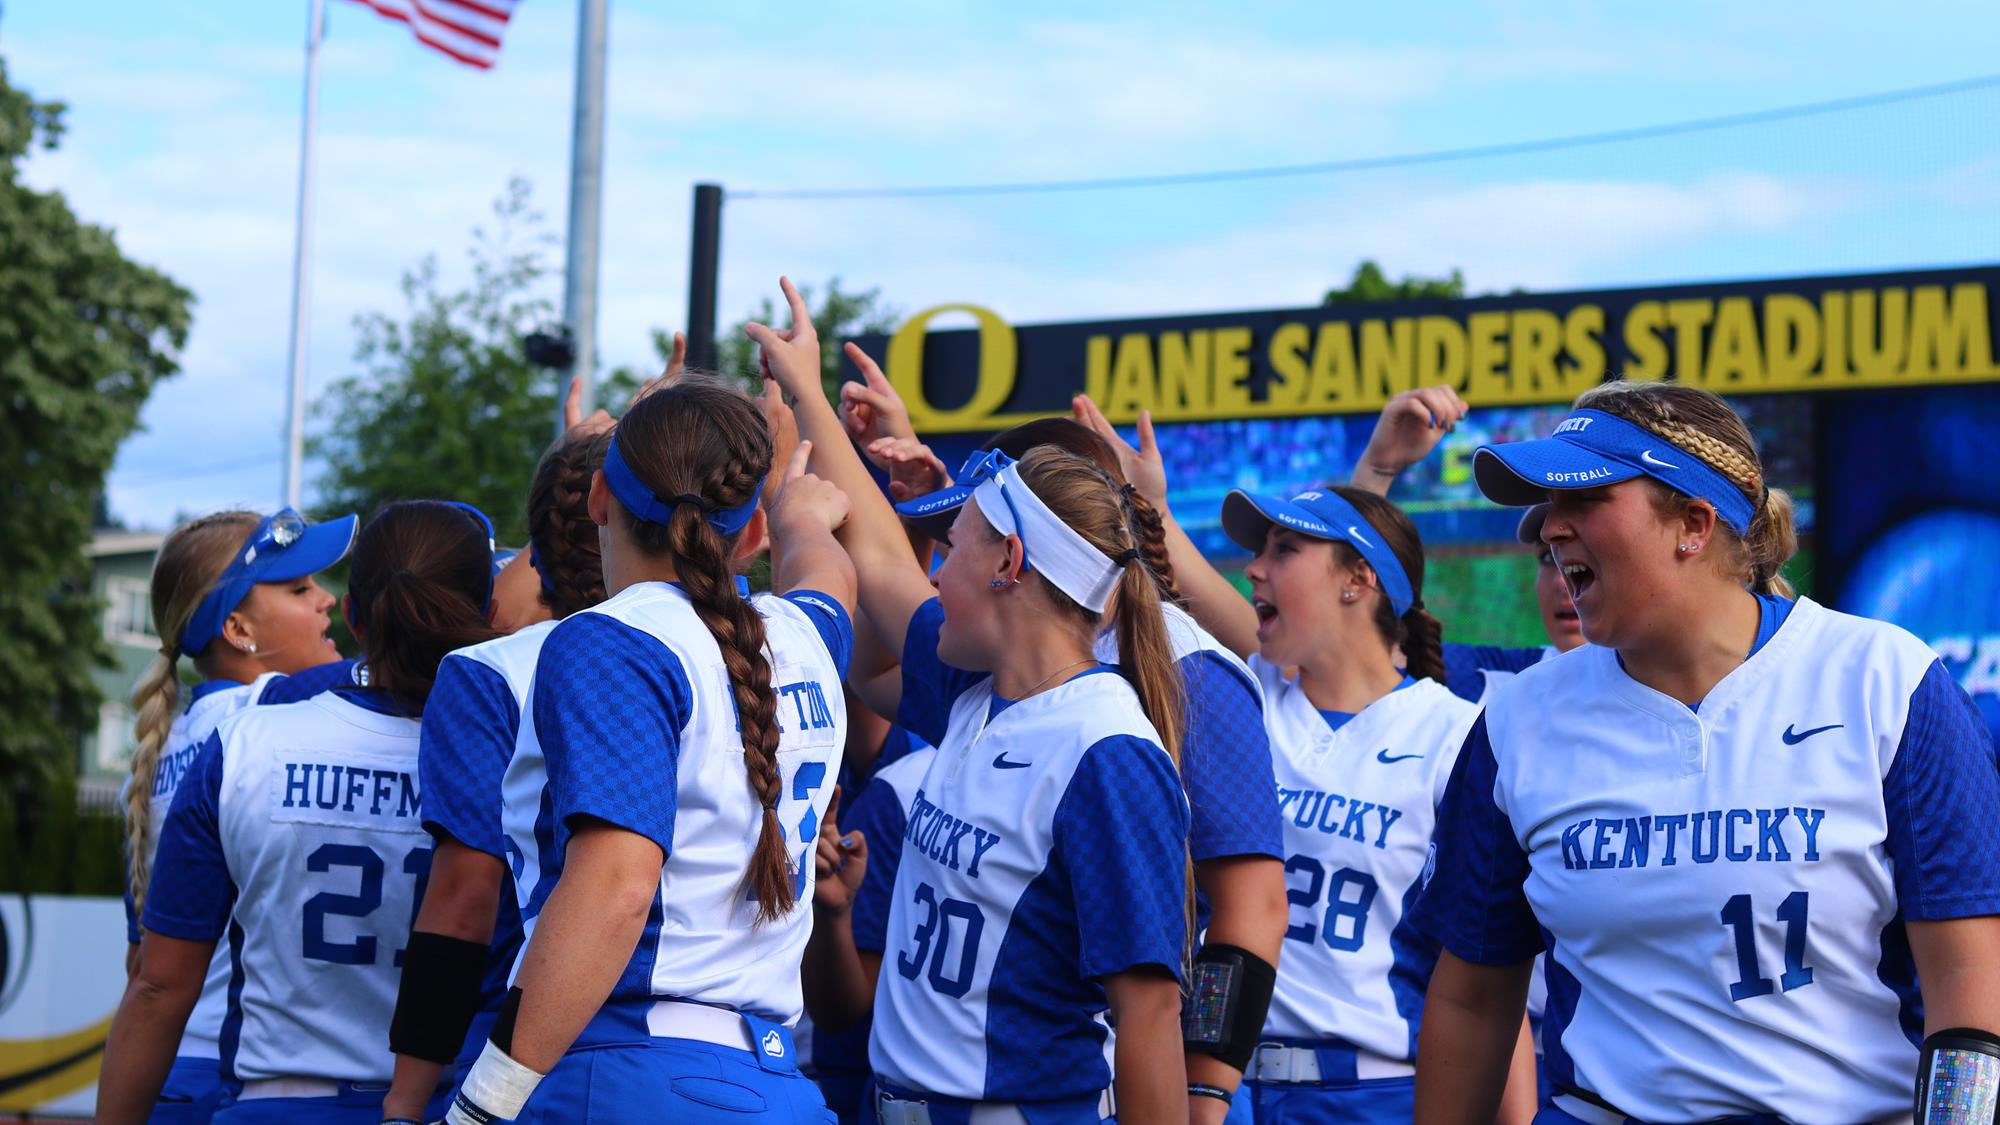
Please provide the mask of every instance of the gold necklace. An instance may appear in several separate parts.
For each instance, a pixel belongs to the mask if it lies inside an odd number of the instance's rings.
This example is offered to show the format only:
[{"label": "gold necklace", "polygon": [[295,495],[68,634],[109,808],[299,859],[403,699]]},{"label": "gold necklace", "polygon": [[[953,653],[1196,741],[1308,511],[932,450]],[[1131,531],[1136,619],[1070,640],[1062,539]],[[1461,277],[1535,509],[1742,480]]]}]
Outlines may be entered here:
[{"label": "gold necklace", "polygon": [[1096,658],[1092,656],[1077,660],[1057,668],[1028,689],[1020,696],[1016,698],[1017,702],[1032,696],[1044,685],[1060,673],[1083,664],[1096,662]]}]

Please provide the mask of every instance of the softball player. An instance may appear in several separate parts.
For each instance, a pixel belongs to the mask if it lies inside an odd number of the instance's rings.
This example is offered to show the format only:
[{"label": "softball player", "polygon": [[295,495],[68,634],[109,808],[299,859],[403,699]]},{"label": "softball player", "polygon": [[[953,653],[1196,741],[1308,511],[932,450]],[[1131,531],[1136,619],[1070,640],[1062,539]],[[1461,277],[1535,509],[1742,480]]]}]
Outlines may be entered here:
[{"label": "softball player", "polygon": [[426,892],[411,932],[389,1046],[399,1056],[394,1083],[384,1102],[388,1120],[420,1121],[448,1063],[469,1066],[485,1043],[521,944],[521,916],[511,893],[501,894],[510,874],[501,817],[501,777],[513,752],[537,656],[556,621],[605,600],[596,527],[586,508],[590,482],[603,463],[610,433],[571,430],[544,456],[529,487],[528,512],[535,596],[545,620],[446,656],[427,704],[418,753],[425,828],[436,841]]},{"label": "softball player", "polygon": [[215,1120],[233,1122],[376,1122],[391,1060],[376,1044],[390,1014],[402,957],[401,946],[431,855],[421,830],[416,767],[418,717],[443,653],[486,635],[484,612],[491,581],[491,526],[453,504],[413,502],[390,506],[357,538],[346,613],[363,645],[365,684],[322,693],[300,703],[240,710],[211,733],[179,789],[160,841],[157,874],[144,908],[141,964],[113,1026],[100,1089],[100,1121],[142,1121],[161,1084],[218,940],[228,936],[231,973],[220,1039],[221,1069],[230,1092]]},{"label": "softball player", "polygon": [[845,501],[828,484],[803,474],[803,447],[768,520],[780,543],[775,584],[784,597],[747,599],[737,589],[731,565],[757,550],[768,524],[758,501],[771,460],[771,434],[752,400],[714,380],[689,378],[639,400],[619,423],[590,491],[589,513],[601,525],[607,601],[559,621],[542,642],[503,787],[503,823],[526,940],[491,1035],[459,1087],[450,1122],[625,1120],[825,1120],[819,1093],[798,1073],[789,1030],[801,1007],[798,969],[809,926],[810,864],[846,730],[840,684],[851,642],[852,569],[829,532]]},{"label": "softball player", "polygon": [[[150,593],[160,652],[136,685],[131,699],[138,717],[131,777],[123,790],[129,862],[126,902],[131,971],[136,971],[143,911],[162,826],[181,782],[204,742],[223,719],[249,705],[293,702],[350,679],[353,662],[341,660],[326,635],[333,600],[310,576],[343,558],[355,532],[354,516],[311,527],[290,509],[265,519],[246,511],[221,512],[181,526],[164,540],[154,565]],[[223,1094],[217,1062],[229,971],[228,957],[218,954],[212,961],[201,997],[191,1015],[151,1120],[162,1122],[207,1122]],[[178,660],[185,653],[204,680],[193,691],[186,711],[180,711]]]},{"label": "softball player", "polygon": [[[995,1120],[1099,1121],[1110,1076],[1097,1014],[1109,1009],[1118,1026],[1116,1083],[1121,1112],[1137,1122],[1186,1120],[1177,979],[1187,938],[1186,807],[1169,749],[1178,746],[1179,695],[1154,581],[1141,563],[1124,506],[1104,472],[1076,456],[1041,448],[1017,465],[1000,454],[957,486],[970,494],[952,529],[953,550],[935,575],[935,598],[894,512],[875,490],[819,388],[819,350],[804,304],[785,282],[794,327],[786,334],[751,325],[771,371],[797,401],[800,430],[854,506],[842,536],[855,560],[867,616],[885,643],[903,653],[899,723],[939,748],[919,787],[892,896],[871,1044],[877,1121],[888,1123]],[[1124,675],[1096,663],[1091,644],[1115,595]]]},{"label": "softball player", "polygon": [[1550,438],[1481,448],[1474,463],[1481,490],[1503,504],[1551,503],[1542,536],[1562,569],[1591,644],[1526,670],[1496,691],[1465,744],[1442,811],[1435,874],[1427,895],[1447,950],[1433,978],[1419,1066],[1419,1122],[1468,1122],[1490,1118],[1506,1029],[1519,1017],[1531,957],[1546,946],[1550,992],[1544,1039],[1557,1095],[1538,1121],[1786,1121],[1809,1125],[1910,1119],[1912,1084],[1942,1075],[1917,1104],[1920,1122],[1990,1120],[2000,1089],[2000,991],[2000,837],[1992,828],[2000,799],[1990,743],[1973,707],[1928,649],[1901,629],[1794,600],[1778,570],[1795,549],[1789,498],[1767,486],[1749,431],[1722,399],[1682,384],[1618,383],[1588,391]]}]

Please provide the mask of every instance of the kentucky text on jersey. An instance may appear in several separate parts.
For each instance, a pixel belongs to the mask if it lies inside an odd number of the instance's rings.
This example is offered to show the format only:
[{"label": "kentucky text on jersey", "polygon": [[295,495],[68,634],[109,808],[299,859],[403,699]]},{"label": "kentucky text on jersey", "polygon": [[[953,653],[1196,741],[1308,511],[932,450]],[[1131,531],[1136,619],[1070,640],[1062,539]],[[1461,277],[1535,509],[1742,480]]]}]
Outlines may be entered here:
[{"label": "kentucky text on jersey", "polygon": [[[923,790],[919,789],[905,829],[905,840],[921,850],[933,860],[955,871],[961,869],[961,859],[965,860],[966,875],[975,878],[979,876],[979,862],[991,848],[1001,842],[1001,836],[948,813],[927,799]],[[972,838],[968,845],[966,838],[969,834]]]},{"label": "kentucky text on jersey", "polygon": [[418,782],[414,775],[407,772],[356,765],[286,762],[283,808],[315,808],[353,813],[361,810],[372,816],[415,817],[419,811]]},{"label": "kentucky text on jersey", "polygon": [[1563,828],[1560,838],[1565,870],[1597,870],[1647,867],[1654,858],[1653,845],[1656,839],[1664,842],[1655,865],[1668,868],[1689,859],[1700,865],[1723,860],[1731,863],[1819,861],[1818,841],[1824,808],[1779,807],[1775,808],[1711,810],[1622,818],[1585,818]]},{"label": "kentucky text on jersey", "polygon": [[1386,850],[1388,831],[1403,815],[1402,811],[1335,793],[1301,789],[1288,789],[1281,786],[1278,790],[1281,820],[1288,817],[1295,826],[1372,844],[1376,848]]}]

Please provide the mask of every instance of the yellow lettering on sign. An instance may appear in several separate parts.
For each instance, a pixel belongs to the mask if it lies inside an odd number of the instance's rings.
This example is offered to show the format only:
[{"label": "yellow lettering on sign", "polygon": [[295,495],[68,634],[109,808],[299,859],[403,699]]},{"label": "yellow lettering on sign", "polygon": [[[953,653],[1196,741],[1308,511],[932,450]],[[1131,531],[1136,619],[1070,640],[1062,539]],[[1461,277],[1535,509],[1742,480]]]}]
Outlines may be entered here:
[{"label": "yellow lettering on sign", "polygon": [[1715,323],[1705,368],[1699,384],[1719,393],[1735,393],[1764,382],[1762,355],[1757,333],[1756,314],[1750,297],[1723,298],[1716,306]]},{"label": "yellow lettering on sign", "polygon": [[1311,388],[1307,398],[1312,405],[1331,408],[1360,397],[1361,393],[1354,335],[1351,323],[1344,321],[1329,321],[1320,325],[1313,353]]},{"label": "yellow lettering on sign", "polygon": [[1821,325],[1818,311],[1811,302],[1800,296],[1780,293],[1766,297],[1764,309],[1764,337],[1767,378],[1773,389],[1807,385],[1820,359]]},{"label": "yellow lettering on sign", "polygon": [[1159,400],[1155,409],[1163,412],[1205,410],[1210,406],[1211,334],[1207,329],[1184,333],[1171,331],[1161,334],[1159,341]]},{"label": "yellow lettering on sign", "polygon": [[[921,433],[926,427],[942,430],[980,425],[1007,400],[1016,382],[1017,344],[1014,330],[992,310],[971,304],[947,304],[929,308],[912,316],[888,341],[885,374],[908,408],[912,424]],[[929,401],[923,387],[923,348],[929,322],[938,315],[953,311],[969,313],[977,320],[979,337],[979,366],[972,400],[956,410],[940,410]]]},{"label": "yellow lettering on sign", "polygon": [[1624,341],[1632,360],[1622,373],[1626,379],[1656,381],[1665,377],[1671,355],[1659,333],[1665,324],[1665,309],[1662,303],[1655,301],[1639,301],[1631,307],[1624,321]]},{"label": "yellow lettering on sign", "polygon": [[1822,377],[1827,380],[1843,380],[1851,377],[1852,371],[1847,362],[1848,322],[1846,296],[1842,292],[1830,290],[1822,294],[1822,307],[1824,354],[1821,370]]},{"label": "yellow lettering on sign", "polygon": [[1911,297],[1909,357],[1913,373],[1934,374],[1942,378],[1990,377],[1993,372],[1992,346],[1986,289],[1980,283],[1964,282],[1952,287],[1948,305],[1943,286],[1918,287]]},{"label": "yellow lettering on sign", "polygon": [[1666,303],[1666,315],[1674,336],[1675,354],[1672,375],[1679,380],[1700,385],[1702,380],[1702,343],[1703,329],[1713,317],[1713,301],[1706,299],[1683,299]]},{"label": "yellow lettering on sign", "polygon": [[[1522,384],[1520,365],[1509,371],[1501,369],[1506,363],[1508,314],[1504,312],[1476,312],[1466,318],[1466,374],[1459,390],[1477,402],[1509,402]],[[1555,318],[1546,312],[1541,313],[1548,318],[1548,359],[1552,365],[1556,356]]]},{"label": "yellow lettering on sign", "polygon": [[1135,417],[1142,410],[1150,410],[1158,399],[1157,379],[1150,336],[1143,333],[1129,333],[1119,338],[1104,409],[1120,417]]},{"label": "yellow lettering on sign", "polygon": [[[1511,360],[1505,378],[1506,391],[1514,401],[1558,392],[1559,386],[1555,360],[1561,348],[1561,323],[1554,313],[1539,309],[1521,309],[1505,314],[1493,314],[1507,317],[1506,340],[1492,357],[1494,364]],[[1478,394],[1483,380],[1498,381],[1496,372],[1483,354],[1483,333],[1472,323],[1484,314],[1476,314],[1468,322],[1472,343],[1468,377],[1469,394]]]},{"label": "yellow lettering on sign", "polygon": [[1214,329],[1214,390],[1212,401],[1215,409],[1227,411],[1247,411],[1251,405],[1250,390],[1246,382],[1250,372],[1249,352],[1253,341],[1252,330],[1246,327]]},{"label": "yellow lettering on sign", "polygon": [[1304,353],[1311,343],[1311,334],[1307,325],[1297,322],[1285,322],[1273,332],[1267,348],[1267,357],[1273,374],[1267,386],[1267,403],[1274,412],[1289,411],[1305,405],[1311,382],[1311,368]]},{"label": "yellow lettering on sign", "polygon": [[1910,294],[1902,288],[1889,288],[1878,291],[1856,290],[1849,295],[1850,349],[1854,374],[1867,383],[1887,383],[1903,371],[1906,357],[1914,363],[1918,358],[1910,352]]},{"label": "yellow lettering on sign", "polygon": [[1605,327],[1605,312],[1601,306],[1586,304],[1573,308],[1564,320],[1564,348],[1572,362],[1563,367],[1563,397],[1572,398],[1602,381],[1607,373],[1607,357],[1602,338]]},{"label": "yellow lettering on sign", "polygon": [[1465,372],[1467,345],[1467,331],[1453,318],[1441,316],[1424,316],[1417,321],[1417,343],[1414,381],[1406,386],[1393,388],[1391,394],[1413,387],[1449,383],[1462,392],[1465,388]]},{"label": "yellow lettering on sign", "polygon": [[1413,376],[1416,346],[1416,323],[1408,318],[1398,318],[1392,324],[1378,319],[1368,319],[1361,322],[1361,382],[1357,390],[1357,405],[1386,402],[1389,397],[1414,384]]},{"label": "yellow lettering on sign", "polygon": [[1095,402],[1101,406],[1108,401],[1112,344],[1114,340],[1108,335],[1093,335],[1086,339],[1086,370],[1085,393]]}]

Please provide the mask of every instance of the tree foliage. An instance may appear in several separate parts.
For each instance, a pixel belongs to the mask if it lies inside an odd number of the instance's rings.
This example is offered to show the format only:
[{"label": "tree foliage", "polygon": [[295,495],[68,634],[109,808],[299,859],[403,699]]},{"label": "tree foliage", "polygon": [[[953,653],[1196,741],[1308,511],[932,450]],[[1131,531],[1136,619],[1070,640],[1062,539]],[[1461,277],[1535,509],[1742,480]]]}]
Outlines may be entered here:
[{"label": "tree foliage", "polygon": [[526,362],[522,337],[555,317],[541,284],[551,271],[547,256],[552,243],[526,181],[516,178],[493,204],[492,224],[473,231],[470,284],[457,289],[443,284],[435,256],[427,257],[401,279],[405,308],[400,318],[377,312],[357,317],[356,362],[362,369],[335,382],[314,407],[327,426],[309,445],[325,467],[320,481],[321,511],[369,513],[394,499],[445,498],[473,504],[491,516],[503,542],[520,543],[525,539],[525,498],[535,465],[553,436],[555,389],[549,373]]},{"label": "tree foliage", "polygon": [[1466,288],[1462,272],[1455,268],[1446,278],[1427,278],[1408,274],[1398,281],[1391,281],[1375,261],[1363,259],[1357,266],[1351,280],[1346,286],[1327,290],[1322,303],[1327,306],[1423,299],[1456,299],[1466,297]]},{"label": "tree foliage", "polygon": [[54,149],[62,136],[62,103],[36,100],[11,84],[0,60],[0,498],[0,745],[0,793],[41,786],[74,751],[80,731],[94,722],[99,696],[91,680],[92,665],[106,657],[86,549],[106,473],[157,381],[175,374],[191,320],[192,294],[164,274],[124,257],[111,231],[78,219],[60,193],[34,191],[20,182],[20,164],[32,148]]}]

